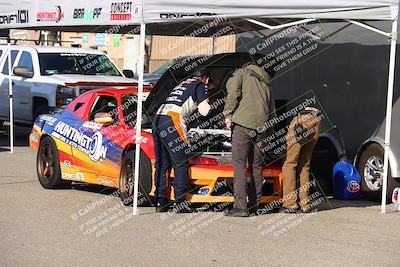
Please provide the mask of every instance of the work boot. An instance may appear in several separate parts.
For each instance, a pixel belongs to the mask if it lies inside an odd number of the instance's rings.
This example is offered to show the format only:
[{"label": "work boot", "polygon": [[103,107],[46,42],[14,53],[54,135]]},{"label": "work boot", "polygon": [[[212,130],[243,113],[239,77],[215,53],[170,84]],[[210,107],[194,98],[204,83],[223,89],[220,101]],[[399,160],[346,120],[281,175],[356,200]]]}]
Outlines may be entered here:
[{"label": "work boot", "polygon": [[164,198],[157,200],[156,203],[156,212],[168,212],[170,207],[170,204],[168,199]]},{"label": "work boot", "polygon": [[249,212],[246,210],[234,208],[230,210],[226,213],[225,217],[226,216],[231,217],[249,217]]},{"label": "work boot", "polygon": [[176,213],[191,213],[195,211],[196,210],[192,209],[190,202],[184,199],[181,199],[176,201],[173,207],[173,211]]}]

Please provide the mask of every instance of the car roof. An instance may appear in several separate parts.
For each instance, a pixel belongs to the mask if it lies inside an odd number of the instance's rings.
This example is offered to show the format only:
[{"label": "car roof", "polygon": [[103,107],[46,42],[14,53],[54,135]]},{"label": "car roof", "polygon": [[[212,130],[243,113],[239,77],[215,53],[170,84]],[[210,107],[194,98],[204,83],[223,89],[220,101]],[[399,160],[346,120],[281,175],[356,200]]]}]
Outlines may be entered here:
[{"label": "car roof", "polygon": [[[101,51],[92,49],[77,48],[73,47],[53,46],[44,46],[34,45],[30,46],[26,45],[27,46],[15,45],[10,45],[11,49],[13,48],[26,49],[34,49],[38,51],[40,53],[75,53],[96,54],[105,54]],[[6,45],[0,45],[0,48],[7,48],[10,46]]]},{"label": "car roof", "polygon": [[[90,92],[105,93],[109,93],[118,95],[122,94],[131,93],[137,94],[138,90],[137,86],[132,86],[128,87],[124,86],[120,86],[116,87],[108,87],[90,90]],[[151,90],[147,88],[143,88],[143,92],[150,92]]]}]

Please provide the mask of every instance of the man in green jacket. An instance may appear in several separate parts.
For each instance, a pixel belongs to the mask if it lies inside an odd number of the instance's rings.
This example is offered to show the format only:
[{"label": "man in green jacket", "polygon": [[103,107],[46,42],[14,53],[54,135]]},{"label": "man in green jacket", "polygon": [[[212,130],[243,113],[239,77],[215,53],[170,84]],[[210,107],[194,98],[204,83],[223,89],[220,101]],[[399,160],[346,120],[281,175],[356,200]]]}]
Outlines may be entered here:
[{"label": "man in green jacket", "polygon": [[[264,139],[268,133],[265,126],[268,120],[275,116],[275,103],[270,88],[270,77],[263,69],[252,63],[247,63],[240,69],[236,70],[226,84],[227,92],[227,96],[224,110],[226,127],[232,129],[232,154],[234,169],[234,195],[235,201],[232,209],[227,214],[227,216],[240,217],[249,217],[249,209],[257,209],[257,205],[260,201],[262,193],[263,177],[262,173],[263,159],[262,149],[258,144],[266,143]],[[248,162],[251,174],[249,189],[247,185],[246,164]],[[249,198],[249,208],[247,201],[247,195]]]}]

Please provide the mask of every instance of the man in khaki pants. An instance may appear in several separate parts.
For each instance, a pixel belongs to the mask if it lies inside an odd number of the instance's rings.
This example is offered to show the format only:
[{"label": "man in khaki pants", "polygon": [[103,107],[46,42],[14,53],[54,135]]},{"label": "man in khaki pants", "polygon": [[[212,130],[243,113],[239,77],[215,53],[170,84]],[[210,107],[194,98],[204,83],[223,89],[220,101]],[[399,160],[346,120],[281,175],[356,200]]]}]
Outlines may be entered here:
[{"label": "man in khaki pants", "polygon": [[[281,212],[296,213],[300,206],[301,212],[309,212],[309,205],[308,201],[309,191],[309,172],[311,159],[313,150],[317,142],[320,132],[320,123],[319,110],[312,107],[307,107],[307,108],[294,117],[289,125],[288,132],[286,139],[287,145],[287,155],[282,169],[283,179],[283,206]],[[299,175],[300,189],[296,190],[297,175]],[[299,206],[297,200],[299,197]]]}]

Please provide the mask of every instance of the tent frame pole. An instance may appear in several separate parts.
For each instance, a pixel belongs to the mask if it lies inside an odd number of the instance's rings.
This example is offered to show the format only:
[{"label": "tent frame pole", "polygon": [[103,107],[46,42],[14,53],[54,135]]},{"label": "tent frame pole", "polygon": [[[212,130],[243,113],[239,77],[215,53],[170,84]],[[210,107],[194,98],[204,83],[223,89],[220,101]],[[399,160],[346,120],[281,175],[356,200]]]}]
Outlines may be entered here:
[{"label": "tent frame pole", "polygon": [[134,180],[133,211],[133,215],[138,215],[138,199],[139,179],[140,149],[142,138],[141,133],[142,111],[143,88],[144,72],[144,65],[145,43],[145,32],[146,26],[143,21],[140,26],[140,34],[139,57],[138,72],[139,76],[137,104],[137,115],[135,139],[135,153]]},{"label": "tent frame pole", "polygon": [[394,85],[395,71],[396,47],[397,39],[397,25],[398,17],[392,23],[392,29],[390,39],[391,43],[390,48],[389,71],[388,77],[387,98],[387,104],[385,126],[384,154],[384,162],[383,181],[382,194],[381,209],[381,213],[386,213],[386,201],[388,177],[389,163],[390,144],[391,130],[392,114],[393,96]]},{"label": "tent frame pole", "polygon": [[390,37],[392,36],[393,32],[386,32],[374,27],[358,21],[352,20],[344,20],[353,24],[364,28],[375,32],[385,36]]},{"label": "tent frame pole", "polygon": [[13,119],[14,121],[13,110],[13,89],[12,72],[11,53],[11,46],[9,42],[8,45],[8,71],[8,75],[9,95],[9,106],[10,130],[10,153],[14,153],[14,126]]},{"label": "tent frame pole", "polygon": [[280,29],[285,28],[296,25],[301,24],[306,24],[309,22],[315,21],[317,19],[313,19],[309,18],[308,19],[304,19],[288,23],[272,26],[268,24],[264,23],[254,19],[244,19],[247,21],[257,25],[261,26],[270,30]]},{"label": "tent frame pole", "polygon": [[138,85],[137,104],[137,108],[135,134],[135,144],[134,182],[133,207],[133,216],[139,215],[138,208],[139,182],[140,159],[142,138],[141,134],[142,114],[143,85],[144,81],[144,68],[145,46],[145,42],[146,26],[143,13],[144,7],[144,0],[141,0],[141,22],[140,26],[139,55],[138,72],[139,76]]}]

